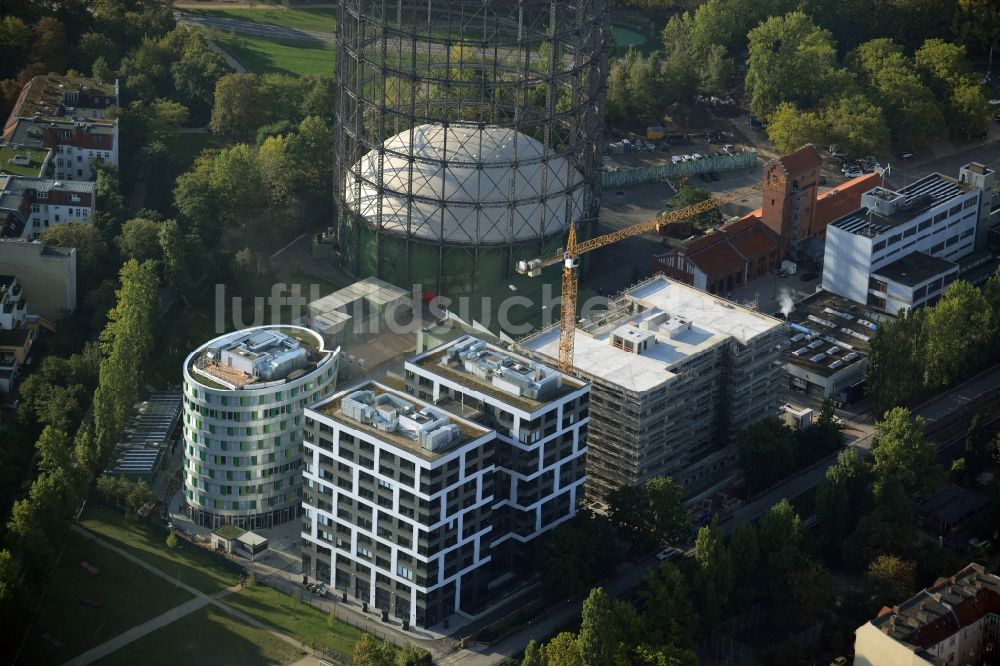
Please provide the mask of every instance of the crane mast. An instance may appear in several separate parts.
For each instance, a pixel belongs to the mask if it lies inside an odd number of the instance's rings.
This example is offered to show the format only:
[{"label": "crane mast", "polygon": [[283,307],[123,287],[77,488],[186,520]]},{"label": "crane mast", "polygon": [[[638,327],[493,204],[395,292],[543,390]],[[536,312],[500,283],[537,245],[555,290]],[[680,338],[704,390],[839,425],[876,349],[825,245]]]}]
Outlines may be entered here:
[{"label": "crane mast", "polygon": [[716,208],[739,197],[735,195],[725,198],[710,198],[678,210],[672,211],[630,226],[577,243],[575,222],[570,223],[565,249],[550,257],[519,261],[514,270],[520,274],[536,278],[544,268],[563,263],[560,314],[560,330],[558,356],[558,369],[566,374],[572,371],[574,355],[576,306],[578,293],[578,268],[580,255],[618,242],[625,239],[654,231]]}]

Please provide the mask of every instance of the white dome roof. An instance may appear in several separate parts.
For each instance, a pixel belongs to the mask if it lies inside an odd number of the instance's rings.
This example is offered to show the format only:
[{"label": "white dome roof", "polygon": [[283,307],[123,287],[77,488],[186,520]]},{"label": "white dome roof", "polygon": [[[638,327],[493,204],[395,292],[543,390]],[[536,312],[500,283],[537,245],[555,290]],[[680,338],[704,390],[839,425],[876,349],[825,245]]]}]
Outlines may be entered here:
[{"label": "white dome roof", "polygon": [[[582,175],[564,157],[553,157],[543,164],[544,147],[540,142],[513,129],[491,126],[480,129],[476,126],[425,124],[412,129],[405,131],[384,141],[382,210],[381,227],[389,232],[454,243],[504,243],[552,235],[567,227],[567,202],[571,202],[570,214],[574,220],[583,217],[583,198]],[[351,208],[378,227],[379,151],[371,150],[355,166],[355,173],[346,175],[345,198]],[[411,167],[412,171],[412,211],[407,206]],[[542,175],[547,175],[544,190]]]}]

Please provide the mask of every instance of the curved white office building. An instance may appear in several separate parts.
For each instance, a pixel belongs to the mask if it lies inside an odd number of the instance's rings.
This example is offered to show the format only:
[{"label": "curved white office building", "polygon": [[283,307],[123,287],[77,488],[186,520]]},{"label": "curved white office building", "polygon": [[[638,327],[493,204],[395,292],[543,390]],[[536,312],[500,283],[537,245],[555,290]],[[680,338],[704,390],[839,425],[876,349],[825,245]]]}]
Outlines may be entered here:
[{"label": "curved white office building", "polygon": [[323,350],[323,340],[311,330],[295,326],[265,326],[236,331],[211,340],[191,353],[184,362],[184,489],[190,518],[212,528],[231,523],[247,529],[266,528],[299,516],[302,493],[302,428],[304,407],[328,396],[335,390],[339,352]]}]

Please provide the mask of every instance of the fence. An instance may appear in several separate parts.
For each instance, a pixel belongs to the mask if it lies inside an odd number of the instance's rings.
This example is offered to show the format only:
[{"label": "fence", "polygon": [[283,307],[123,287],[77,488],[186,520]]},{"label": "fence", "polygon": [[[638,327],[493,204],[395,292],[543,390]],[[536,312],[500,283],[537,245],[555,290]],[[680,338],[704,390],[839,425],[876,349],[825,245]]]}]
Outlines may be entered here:
[{"label": "fence", "polygon": [[[343,609],[340,602],[332,599],[311,594],[306,590],[299,586],[276,576],[269,576],[257,577],[257,583],[266,585],[278,591],[297,599],[301,602],[328,615],[332,615],[335,619],[397,646],[402,647],[411,642],[385,630],[374,617],[371,621],[359,618],[357,613]],[[350,665],[350,660],[343,656],[336,653],[327,653],[317,649],[313,646],[303,644],[303,648],[311,649],[315,656],[323,658],[336,664]],[[330,592],[339,592],[337,589]]]},{"label": "fence", "polygon": [[755,167],[757,162],[757,153],[755,149],[750,149],[744,152],[706,157],[699,160],[691,160],[661,165],[640,167],[610,172],[601,172],[602,186],[607,188],[614,187],[634,186],[653,182],[657,182],[678,177],[705,173],[731,171]]}]

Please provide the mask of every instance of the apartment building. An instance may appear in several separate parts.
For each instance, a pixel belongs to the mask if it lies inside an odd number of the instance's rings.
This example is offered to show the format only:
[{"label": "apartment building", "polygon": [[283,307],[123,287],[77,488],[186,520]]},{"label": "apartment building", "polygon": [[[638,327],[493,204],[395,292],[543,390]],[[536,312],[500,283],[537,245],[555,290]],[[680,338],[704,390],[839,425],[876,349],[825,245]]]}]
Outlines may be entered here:
[{"label": "apartment building", "polygon": [[497,466],[494,509],[497,528],[491,548],[500,570],[521,571],[527,566],[524,545],[573,515],[583,494],[588,438],[590,385],[546,365],[506,350],[469,334],[415,357],[405,363],[406,390],[411,395],[496,430]]},{"label": "apartment building", "polygon": [[15,275],[0,275],[0,391],[9,392],[13,389],[21,368],[25,364],[37,331],[37,325],[29,321],[26,299],[22,288]]},{"label": "apartment building", "polygon": [[17,176],[0,176],[0,237],[32,240],[39,238],[46,229],[71,222],[86,223],[91,220],[95,207],[96,194],[94,182],[65,181]]},{"label": "apartment building", "polygon": [[17,276],[31,305],[32,312],[54,323],[64,312],[74,312],[77,302],[77,248],[49,246],[41,242],[0,238],[0,265],[5,271]]},{"label": "apartment building", "polygon": [[496,457],[495,432],[369,380],[307,410],[303,553],[303,572],[414,625],[431,626],[457,612],[475,613],[489,601],[489,548],[492,529],[493,480]]},{"label": "apartment building", "polygon": [[882,608],[877,617],[858,628],[855,633],[855,666],[976,666],[995,663],[1000,645],[1000,577],[987,572],[983,566],[973,562],[954,575],[942,579],[898,605]]},{"label": "apartment building", "polygon": [[825,289],[855,302],[894,314],[900,309],[935,301],[958,272],[956,262],[986,243],[995,173],[977,162],[962,167],[958,180],[935,173],[896,191],[880,186],[863,193],[861,207],[831,223],[827,229],[822,284]]},{"label": "apartment building", "polygon": [[303,569],[309,575],[411,623],[426,626],[437,624],[455,613],[478,614],[520,578],[529,561],[523,546],[574,515],[584,482],[589,385],[469,335],[406,361],[406,392],[368,381],[306,410],[306,484]]},{"label": "apartment building", "polygon": [[[777,413],[785,379],[781,365],[784,323],[671,279],[659,275],[628,290],[602,313],[576,326],[574,374],[592,385],[586,474],[588,496],[599,498],[622,486],[640,484],[655,476],[669,476],[683,484],[689,495],[708,488],[734,475],[737,437],[746,426]],[[556,325],[520,341],[515,347],[534,358],[558,359],[559,329]]]},{"label": "apartment building", "polygon": [[306,328],[289,326],[266,326],[241,330],[215,338],[192,352],[184,362],[184,487],[188,514],[194,522],[214,528],[230,523],[248,529],[271,527],[299,516],[302,495],[302,448],[303,408],[330,395],[335,387],[340,350],[326,351],[319,336]]},{"label": "apartment building", "polygon": [[118,82],[106,83],[80,76],[47,74],[34,77],[23,89],[4,127],[3,139],[8,146],[19,151],[46,149],[52,152],[44,176],[65,181],[93,181],[96,176],[96,166],[103,163],[117,166],[119,161],[119,143],[118,120],[110,117],[119,100]]}]

